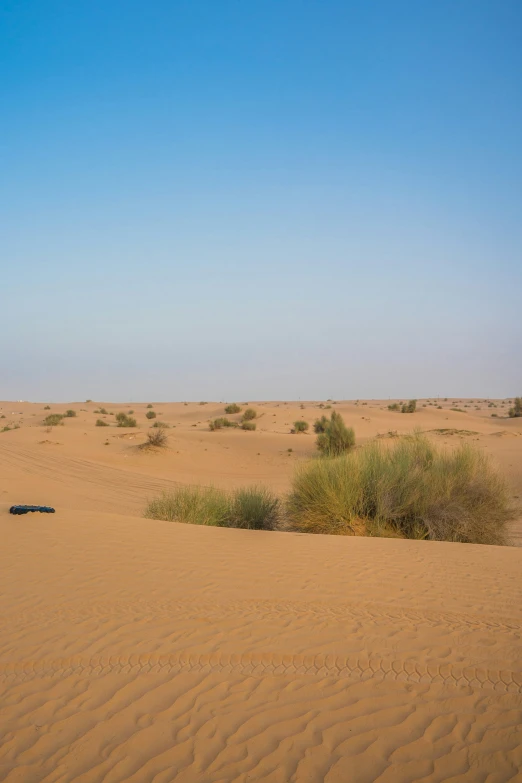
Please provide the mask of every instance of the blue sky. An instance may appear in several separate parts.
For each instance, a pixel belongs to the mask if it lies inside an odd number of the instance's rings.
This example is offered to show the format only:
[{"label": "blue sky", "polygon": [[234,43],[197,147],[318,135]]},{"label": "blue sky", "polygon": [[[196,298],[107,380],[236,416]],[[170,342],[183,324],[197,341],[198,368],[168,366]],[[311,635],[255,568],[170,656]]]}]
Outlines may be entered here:
[{"label": "blue sky", "polygon": [[413,396],[508,396],[522,393],[522,4],[517,0],[248,0],[130,0],[3,1],[0,6],[0,314],[0,398],[71,400],[346,398]]}]

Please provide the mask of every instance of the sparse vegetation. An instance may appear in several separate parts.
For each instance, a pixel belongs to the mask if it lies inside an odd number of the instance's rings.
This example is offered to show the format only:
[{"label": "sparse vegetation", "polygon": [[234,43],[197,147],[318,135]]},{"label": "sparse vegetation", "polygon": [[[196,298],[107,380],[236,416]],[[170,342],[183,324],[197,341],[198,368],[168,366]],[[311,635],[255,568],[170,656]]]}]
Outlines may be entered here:
[{"label": "sparse vegetation", "polygon": [[492,467],[484,454],[464,443],[452,452],[440,451],[424,437],[419,434],[401,439],[387,449],[377,440],[359,450],[332,460],[316,460],[297,468],[287,507],[291,529],[314,533],[381,535],[472,543],[506,544],[506,524],[512,516],[505,483]]},{"label": "sparse vegetation", "polygon": [[252,431],[256,430],[256,422],[247,420],[243,420],[241,424],[241,429],[248,431]]},{"label": "sparse vegetation", "polygon": [[45,407],[44,405],[44,410],[49,410],[52,408],[48,405],[46,405]]},{"label": "sparse vegetation", "polygon": [[155,421],[152,426],[154,428],[168,429],[169,428],[169,424],[165,422],[159,421]]},{"label": "sparse vegetation", "polygon": [[240,406],[235,403],[231,403],[233,404],[228,404],[225,408],[225,413],[230,415],[240,413],[242,409]]},{"label": "sparse vegetation", "polygon": [[324,456],[331,457],[339,456],[353,448],[355,444],[355,434],[353,428],[347,428],[341,415],[335,411],[332,412],[330,420],[327,420],[324,431],[319,433],[316,442],[317,448]]},{"label": "sparse vegetation", "polygon": [[136,419],[132,418],[123,412],[121,412],[116,415],[117,426],[124,428],[132,428],[137,427]]},{"label": "sparse vegetation", "polygon": [[102,419],[98,418],[96,421],[96,422],[95,426],[100,427],[106,427],[110,426],[109,424]]},{"label": "sparse vegetation", "polygon": [[238,423],[230,420],[225,417],[219,417],[209,423],[209,427],[211,431],[214,431],[223,428],[236,428],[240,425]]},{"label": "sparse vegetation", "polygon": [[508,414],[510,418],[522,417],[522,397],[515,397],[513,407],[508,410]]},{"label": "sparse vegetation", "polygon": [[296,433],[304,433],[308,431],[309,427],[309,423],[303,420],[299,420],[294,422],[294,430],[292,430]]},{"label": "sparse vegetation", "polygon": [[108,415],[108,411],[104,408],[100,408],[96,410],[93,412],[96,414]]},{"label": "sparse vegetation", "polygon": [[69,409],[65,412],[64,417],[65,418],[69,418],[76,417],[77,415],[76,411],[72,409]]},{"label": "sparse vegetation", "polygon": [[250,421],[256,418],[257,417],[257,413],[255,409],[251,408],[248,408],[244,411],[243,416],[243,421]]},{"label": "sparse vegetation", "polygon": [[146,409],[150,409],[154,407],[153,406],[152,404],[148,404],[146,407],[148,408]]},{"label": "sparse vegetation", "polygon": [[401,413],[414,413],[416,410],[417,401],[414,398],[407,403],[402,405],[401,409]]},{"label": "sparse vegetation", "polygon": [[453,407],[449,409],[452,411],[455,412],[467,413],[463,409],[455,407]]},{"label": "sparse vegetation", "polygon": [[146,418],[150,420],[156,418],[156,414],[154,411],[150,410],[146,412]]},{"label": "sparse vegetation", "polygon": [[167,446],[168,436],[163,428],[159,428],[155,429],[151,429],[147,434],[147,439],[144,444],[140,444],[140,449],[153,448],[163,448]]},{"label": "sparse vegetation", "polygon": [[230,493],[215,488],[201,487],[181,487],[168,494],[167,493],[149,503],[144,514],[147,518],[191,524],[264,530],[275,530],[279,521],[280,501],[266,489],[257,487],[244,488]]},{"label": "sparse vegetation", "polygon": [[314,432],[317,434],[324,433],[329,422],[328,417],[323,415],[320,419],[316,419],[316,420],[313,426]]},{"label": "sparse vegetation", "polygon": [[399,411],[400,409],[400,408],[398,403],[393,403],[388,405],[388,410],[393,411]]},{"label": "sparse vegetation", "polygon": [[56,413],[50,414],[43,420],[43,424],[50,427],[59,425],[63,423],[63,418],[64,418],[63,414]]}]

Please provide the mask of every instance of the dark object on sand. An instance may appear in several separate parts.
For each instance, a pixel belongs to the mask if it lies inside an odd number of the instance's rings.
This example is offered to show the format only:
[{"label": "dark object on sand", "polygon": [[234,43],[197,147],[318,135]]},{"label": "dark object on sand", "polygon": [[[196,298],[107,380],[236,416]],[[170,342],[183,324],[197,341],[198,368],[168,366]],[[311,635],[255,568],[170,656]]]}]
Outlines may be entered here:
[{"label": "dark object on sand", "polygon": [[55,513],[55,509],[51,507],[45,506],[21,505],[15,505],[10,507],[10,513],[16,515],[20,515],[32,512],[51,513]]}]

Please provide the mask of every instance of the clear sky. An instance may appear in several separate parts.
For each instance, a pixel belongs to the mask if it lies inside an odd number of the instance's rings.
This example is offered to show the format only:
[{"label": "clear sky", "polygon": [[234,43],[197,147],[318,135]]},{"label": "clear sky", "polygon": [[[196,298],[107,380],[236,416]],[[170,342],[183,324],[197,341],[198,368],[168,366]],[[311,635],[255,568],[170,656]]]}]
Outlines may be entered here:
[{"label": "clear sky", "polygon": [[453,396],[508,396],[522,393],[522,2],[516,0],[4,0],[0,5],[0,398],[40,400],[129,400],[335,398]]}]

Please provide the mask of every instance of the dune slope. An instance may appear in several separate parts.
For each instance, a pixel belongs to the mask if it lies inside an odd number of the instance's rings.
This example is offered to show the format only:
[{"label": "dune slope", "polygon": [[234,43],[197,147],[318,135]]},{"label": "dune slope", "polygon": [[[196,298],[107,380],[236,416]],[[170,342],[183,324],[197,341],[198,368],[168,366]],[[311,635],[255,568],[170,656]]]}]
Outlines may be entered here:
[{"label": "dune slope", "polygon": [[70,510],[51,516],[10,517],[4,505],[0,514],[0,780],[10,781],[121,781],[165,783],[169,781],[359,781],[519,781],[522,762],[522,553],[520,549],[395,540],[329,537],[190,527],[101,512]]}]

